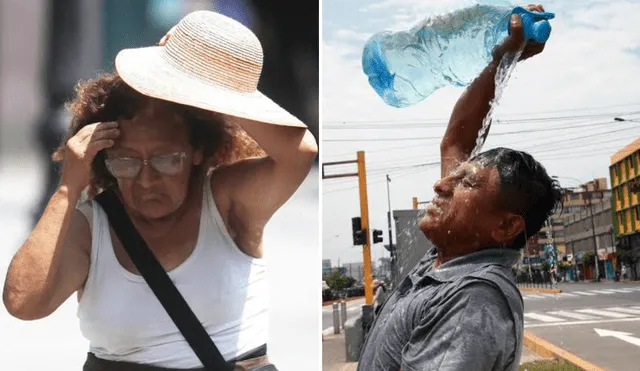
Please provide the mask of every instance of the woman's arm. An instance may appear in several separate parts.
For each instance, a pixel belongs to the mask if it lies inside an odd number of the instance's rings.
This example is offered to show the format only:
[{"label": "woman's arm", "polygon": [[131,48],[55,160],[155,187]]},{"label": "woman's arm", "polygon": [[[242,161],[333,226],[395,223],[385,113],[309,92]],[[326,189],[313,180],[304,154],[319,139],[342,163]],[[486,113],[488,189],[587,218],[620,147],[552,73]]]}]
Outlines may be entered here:
[{"label": "woman's arm", "polygon": [[[228,229],[241,249],[247,254],[257,257],[261,256],[261,240],[264,227],[272,216],[294,193],[309,173],[318,151],[314,136],[305,128],[280,126],[254,122],[244,121],[238,124],[266,151],[267,157],[243,160],[215,170],[212,179],[212,189]],[[220,199],[228,201],[220,203]]]},{"label": "woman's arm", "polygon": [[90,263],[91,234],[87,220],[75,207],[79,198],[79,193],[70,191],[65,187],[60,187],[53,195],[38,223],[25,242],[12,259],[7,274],[3,294],[4,305],[12,316],[25,320],[33,320],[43,318],[55,311],[69,296],[82,287],[87,277]]}]

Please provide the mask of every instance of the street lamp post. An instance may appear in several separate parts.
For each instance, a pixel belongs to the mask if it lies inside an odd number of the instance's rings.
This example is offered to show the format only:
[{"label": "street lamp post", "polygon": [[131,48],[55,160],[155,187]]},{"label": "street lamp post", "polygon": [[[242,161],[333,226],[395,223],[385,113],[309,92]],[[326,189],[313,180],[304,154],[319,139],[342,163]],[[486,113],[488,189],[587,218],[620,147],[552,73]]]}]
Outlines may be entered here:
[{"label": "street lamp post", "polygon": [[395,269],[396,257],[397,255],[393,244],[392,237],[392,211],[390,201],[390,184],[391,180],[388,174],[386,174],[387,185],[388,201],[388,225],[389,245],[389,249],[391,257],[391,264],[392,280],[395,280]]},{"label": "street lamp post", "polygon": [[597,242],[597,238],[595,230],[594,216],[593,207],[593,198],[590,193],[589,198],[589,205],[591,225],[593,241],[594,241],[594,250],[595,254],[594,258],[595,262],[596,282],[600,282],[599,262],[598,253]]}]

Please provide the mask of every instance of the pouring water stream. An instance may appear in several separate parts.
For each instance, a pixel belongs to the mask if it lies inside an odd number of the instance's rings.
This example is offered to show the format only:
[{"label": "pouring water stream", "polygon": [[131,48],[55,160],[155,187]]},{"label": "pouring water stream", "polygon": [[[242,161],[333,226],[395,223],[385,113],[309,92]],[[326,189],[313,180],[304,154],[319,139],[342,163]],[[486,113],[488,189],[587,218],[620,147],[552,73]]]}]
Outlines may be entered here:
[{"label": "pouring water stream", "polygon": [[515,68],[520,57],[524,51],[525,45],[523,45],[518,51],[506,53],[501,60],[496,73],[495,80],[495,91],[494,98],[490,104],[490,109],[483,121],[482,126],[478,133],[475,146],[471,154],[471,157],[475,156],[481,151],[486,139],[488,130],[491,123],[494,110],[498,104],[511,75]]}]

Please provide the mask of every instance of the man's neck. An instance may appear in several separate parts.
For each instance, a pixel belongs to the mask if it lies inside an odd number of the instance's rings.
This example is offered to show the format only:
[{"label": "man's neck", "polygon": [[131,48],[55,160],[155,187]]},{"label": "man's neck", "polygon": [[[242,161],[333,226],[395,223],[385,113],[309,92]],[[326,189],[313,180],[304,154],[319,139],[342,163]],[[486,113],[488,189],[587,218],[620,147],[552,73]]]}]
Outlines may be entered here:
[{"label": "man's neck", "polygon": [[433,266],[437,268],[441,265],[455,258],[473,253],[483,249],[484,248],[476,244],[465,245],[449,246],[443,249],[438,247],[438,251],[436,259]]}]

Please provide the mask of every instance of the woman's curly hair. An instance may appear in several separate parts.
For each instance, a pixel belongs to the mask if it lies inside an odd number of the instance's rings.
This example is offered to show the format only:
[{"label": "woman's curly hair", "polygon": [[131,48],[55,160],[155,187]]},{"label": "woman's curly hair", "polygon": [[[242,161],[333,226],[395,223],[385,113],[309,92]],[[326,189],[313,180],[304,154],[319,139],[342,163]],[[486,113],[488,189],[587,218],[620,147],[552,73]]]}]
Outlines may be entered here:
[{"label": "woman's curly hair", "polygon": [[[57,148],[52,157],[55,162],[63,162],[66,142],[87,125],[97,122],[105,122],[133,118],[138,111],[155,98],[148,97],[136,91],[128,85],[115,72],[101,75],[94,79],[79,83],[76,87],[76,96],[67,106],[73,117],[64,143]],[[203,149],[205,171],[216,166],[227,164],[246,158],[265,156],[264,152],[259,146],[245,131],[221,114],[162,100],[171,110],[181,116],[189,126],[190,144],[196,149]],[[116,180],[108,171],[104,162],[105,156],[102,150],[93,161],[91,178],[88,193],[90,197],[116,184]]]}]

